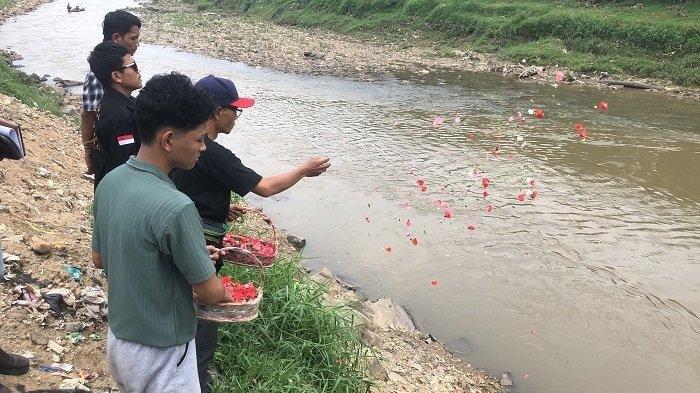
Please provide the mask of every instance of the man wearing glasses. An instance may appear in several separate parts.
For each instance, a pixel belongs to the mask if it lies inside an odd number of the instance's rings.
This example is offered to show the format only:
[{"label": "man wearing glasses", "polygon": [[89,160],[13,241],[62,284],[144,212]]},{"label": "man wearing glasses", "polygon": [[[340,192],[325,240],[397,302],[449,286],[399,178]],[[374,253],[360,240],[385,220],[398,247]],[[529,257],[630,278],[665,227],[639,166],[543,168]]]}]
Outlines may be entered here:
[{"label": "man wearing glasses", "polygon": [[[240,97],[234,83],[230,80],[209,75],[198,81],[195,86],[208,91],[217,107],[211,127],[205,140],[206,149],[193,169],[186,171],[177,169],[170,174],[177,188],[193,200],[207,230],[213,232],[218,228],[218,241],[209,243],[216,247],[221,247],[221,241],[225,233],[224,225],[226,221],[231,221],[241,214],[230,204],[231,192],[244,196],[251,192],[263,197],[268,197],[287,190],[305,177],[315,177],[325,172],[331,164],[328,157],[317,157],[311,158],[289,171],[272,176],[264,177],[244,165],[236,155],[215,141],[220,133],[229,134],[244,109],[253,106],[255,99]],[[208,370],[216,349],[218,338],[218,324],[214,322],[198,320],[196,337],[197,361],[201,388],[204,393],[210,392],[211,377]],[[218,262],[216,266],[217,273],[221,268],[222,262]],[[213,233],[208,233],[210,239]]]},{"label": "man wearing glasses", "polygon": [[[81,130],[81,136],[85,151],[85,159],[87,167],[86,174],[94,174],[94,169],[92,164],[91,155],[94,149],[94,131],[96,120],[96,113],[100,102],[104,94],[104,88],[92,71],[87,73],[83,87],[82,99]],[[103,23],[103,41],[107,42],[111,41],[126,47],[130,54],[133,56],[139,45],[141,22],[139,18],[129,12],[122,10],[117,10],[106,14]]]},{"label": "man wearing glasses", "polygon": [[141,141],[138,134],[134,115],[135,103],[135,98],[131,96],[132,92],[142,87],[141,77],[137,66],[130,52],[123,46],[110,41],[106,41],[97,45],[88,58],[91,70],[95,75],[104,88],[104,95],[97,110],[97,120],[95,128],[95,149],[91,156],[95,177],[95,189],[104,176],[113,169],[125,163],[131,155],[137,155]]}]

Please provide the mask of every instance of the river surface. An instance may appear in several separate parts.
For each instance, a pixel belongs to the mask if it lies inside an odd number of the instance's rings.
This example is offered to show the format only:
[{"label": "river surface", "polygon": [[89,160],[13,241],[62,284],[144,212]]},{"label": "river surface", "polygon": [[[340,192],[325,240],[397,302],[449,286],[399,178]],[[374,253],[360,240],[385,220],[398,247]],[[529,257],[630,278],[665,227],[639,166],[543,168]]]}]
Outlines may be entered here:
[{"label": "river surface", "polygon": [[[369,83],[329,77],[287,74],[181,52],[173,48],[142,44],[135,56],[145,80],[155,73],[177,70],[196,79],[210,73],[234,79],[241,93],[258,99],[254,108],[244,111],[232,134],[219,139],[264,176],[278,173],[315,154],[332,156],[332,170],[318,178],[304,180],[291,190],[273,198],[248,197],[249,202],[263,206],[278,225],[307,238],[306,263],[315,270],[327,266],[371,296],[388,296],[407,306],[422,329],[432,333],[464,359],[495,374],[511,370],[518,392],[700,392],[700,107],[697,102],[634,91],[615,92],[572,86],[540,86],[494,76],[465,73],[402,75]],[[64,2],[49,3],[0,27],[0,46],[23,54],[24,72],[82,81],[87,67],[86,56],[101,39],[101,21],[107,10],[134,5],[133,1],[81,1],[88,11],[67,15]],[[575,134],[572,123],[584,122],[591,137],[585,143]],[[521,202],[515,196],[531,189],[526,178],[533,178],[538,195]],[[536,107],[545,111],[542,121],[526,112]],[[605,114],[593,107],[602,99],[610,104]],[[525,122],[507,121],[517,111],[524,112]],[[446,218],[438,200],[448,204],[452,217]],[[483,198],[482,176],[492,180]],[[432,126],[437,115],[445,117],[444,125]],[[426,191],[421,191],[417,180],[424,180]]]}]

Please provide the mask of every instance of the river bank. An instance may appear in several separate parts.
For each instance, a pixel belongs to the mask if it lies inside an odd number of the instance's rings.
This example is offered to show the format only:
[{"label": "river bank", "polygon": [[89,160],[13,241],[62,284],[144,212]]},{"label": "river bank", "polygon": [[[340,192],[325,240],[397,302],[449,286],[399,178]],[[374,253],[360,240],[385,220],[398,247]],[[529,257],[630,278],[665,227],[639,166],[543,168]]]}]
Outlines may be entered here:
[{"label": "river bank", "polygon": [[[40,389],[88,387],[95,391],[114,391],[105,360],[105,309],[106,281],[101,271],[94,269],[89,261],[91,184],[81,177],[83,169],[82,151],[74,113],[75,96],[47,93],[61,105],[63,116],[46,112],[41,105],[29,106],[12,97],[0,94],[0,116],[22,124],[28,157],[21,162],[3,161],[0,170],[0,230],[8,268],[8,279],[0,285],[0,305],[3,315],[0,338],[3,348],[26,355],[32,359],[30,374],[16,377],[0,376],[0,382],[13,389]],[[497,381],[451,355],[443,345],[415,329],[408,314],[399,306],[386,299],[377,301],[364,299],[325,270],[312,277],[328,287],[327,304],[350,303],[355,305],[358,329],[366,346],[374,354],[363,361],[376,385],[372,390],[380,392],[496,392],[502,389]],[[60,293],[64,300],[58,306],[59,314],[49,311],[47,301],[28,304],[16,303],[18,287],[38,293]],[[38,0],[14,3],[12,16],[37,6]],[[41,367],[57,362],[59,371]]]},{"label": "river bank", "polygon": [[[288,72],[332,75],[364,80],[371,80],[385,76],[399,76],[419,79],[427,74],[445,72],[486,72],[540,84],[553,85],[562,83],[608,89],[620,89],[624,86],[648,90],[683,98],[700,99],[700,89],[676,85],[664,80],[617,75],[601,72],[586,73],[570,71],[563,67],[533,66],[526,61],[518,63],[500,60],[494,55],[465,50],[446,50],[444,45],[427,41],[406,41],[340,35],[321,28],[300,28],[285,26],[243,15],[223,12],[197,11],[195,7],[181,0],[157,0],[138,11],[144,19],[144,42],[178,47],[184,50],[209,56]],[[563,72],[563,80],[557,80],[557,71]]]},{"label": "river bank", "polygon": [[[5,251],[8,279],[0,287],[0,305],[3,315],[0,338],[4,348],[28,356],[32,361],[31,373],[21,376],[0,376],[0,382],[12,388],[45,389],[83,385],[95,391],[114,391],[105,360],[105,308],[98,305],[99,315],[92,314],[89,291],[97,287],[103,290],[100,298],[105,299],[106,281],[102,272],[92,267],[88,258],[90,247],[90,205],[92,197],[91,183],[82,178],[82,152],[75,128],[68,119],[26,106],[14,98],[0,95],[0,117],[10,119],[22,125],[29,158],[19,162],[4,162],[0,171],[0,207],[2,242]],[[415,329],[408,314],[399,306],[387,299],[368,300],[357,294],[325,269],[312,277],[328,287],[328,305],[355,304],[356,323],[365,343],[373,355],[366,358],[369,375],[376,383],[373,392],[496,392],[502,390],[497,381],[451,355],[443,345]],[[60,305],[60,315],[49,311],[45,302],[33,306],[17,305],[16,286],[26,286],[37,292],[62,292],[66,303]],[[54,363],[69,364],[72,368],[49,374],[40,368]],[[78,268],[82,275],[78,280],[71,276],[69,267]]]}]

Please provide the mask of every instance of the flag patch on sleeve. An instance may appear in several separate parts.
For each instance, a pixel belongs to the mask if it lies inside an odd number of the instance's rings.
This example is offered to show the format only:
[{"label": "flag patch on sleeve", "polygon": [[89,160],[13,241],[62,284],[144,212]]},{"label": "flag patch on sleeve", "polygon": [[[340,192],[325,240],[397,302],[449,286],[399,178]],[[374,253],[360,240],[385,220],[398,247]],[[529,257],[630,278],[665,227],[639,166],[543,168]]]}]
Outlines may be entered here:
[{"label": "flag patch on sleeve", "polygon": [[134,137],[133,134],[123,134],[116,137],[117,141],[120,146],[122,146],[135,143]]}]

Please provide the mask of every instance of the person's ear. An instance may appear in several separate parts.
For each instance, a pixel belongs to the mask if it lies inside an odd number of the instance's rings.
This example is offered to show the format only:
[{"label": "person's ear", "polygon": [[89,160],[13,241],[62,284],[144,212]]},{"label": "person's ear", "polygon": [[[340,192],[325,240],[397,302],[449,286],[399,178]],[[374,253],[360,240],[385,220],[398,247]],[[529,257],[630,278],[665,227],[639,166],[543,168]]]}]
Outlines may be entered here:
[{"label": "person's ear", "polygon": [[122,37],[121,36],[119,33],[114,33],[111,38],[113,42],[120,44],[121,44]]},{"label": "person's ear", "polygon": [[171,130],[167,130],[162,134],[161,139],[161,146],[164,150],[168,152],[172,152],[173,148],[173,146],[174,132]]},{"label": "person's ear", "polygon": [[122,82],[122,75],[121,73],[117,71],[113,71],[111,74],[111,77],[113,84],[117,84]]},{"label": "person's ear", "polygon": [[215,112],[213,118],[214,120],[218,120],[222,117],[221,116],[222,107],[218,107]]}]

